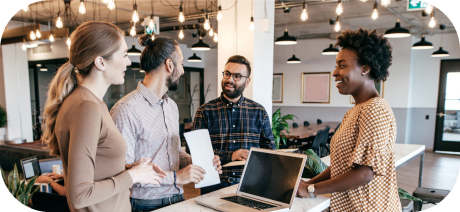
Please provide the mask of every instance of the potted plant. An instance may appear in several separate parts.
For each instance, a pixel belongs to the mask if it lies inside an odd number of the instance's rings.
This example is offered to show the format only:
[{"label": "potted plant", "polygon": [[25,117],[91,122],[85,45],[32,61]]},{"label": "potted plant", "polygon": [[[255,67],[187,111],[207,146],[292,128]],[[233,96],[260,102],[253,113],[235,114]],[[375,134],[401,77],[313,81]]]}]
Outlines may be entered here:
[{"label": "potted plant", "polygon": [[39,188],[37,185],[34,189],[34,184],[36,180],[37,176],[33,177],[28,183],[25,181],[20,181],[18,172],[16,164],[14,166],[13,172],[12,170],[9,174],[7,179],[4,174],[3,169],[0,168],[1,174],[5,184],[10,193],[22,204],[26,206],[28,205],[29,201],[32,197],[32,196]]},{"label": "potted plant", "polygon": [[274,138],[276,149],[280,149],[280,142],[281,140],[284,145],[286,145],[287,138],[283,131],[285,129],[288,134],[289,132],[289,124],[287,123],[287,119],[288,120],[294,121],[293,120],[294,117],[298,118],[292,114],[288,114],[283,116],[281,113],[281,108],[280,108],[273,114],[272,119],[272,131]]},{"label": "potted plant", "polygon": [[5,127],[7,123],[7,115],[5,110],[0,106],[0,141],[4,140],[5,136],[6,129]]}]

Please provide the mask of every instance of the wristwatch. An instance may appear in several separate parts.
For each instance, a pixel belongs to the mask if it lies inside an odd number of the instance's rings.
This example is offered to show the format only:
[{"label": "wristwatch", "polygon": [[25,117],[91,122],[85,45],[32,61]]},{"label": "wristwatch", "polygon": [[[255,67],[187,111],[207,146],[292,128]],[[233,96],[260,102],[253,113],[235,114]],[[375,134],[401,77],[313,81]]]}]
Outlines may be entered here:
[{"label": "wristwatch", "polygon": [[315,188],[314,184],[309,184],[311,185],[308,185],[307,190],[308,194],[309,192],[310,198],[316,198],[316,196],[314,194]]},{"label": "wristwatch", "polygon": [[50,185],[51,181],[53,181],[51,178],[48,182],[48,185]]}]

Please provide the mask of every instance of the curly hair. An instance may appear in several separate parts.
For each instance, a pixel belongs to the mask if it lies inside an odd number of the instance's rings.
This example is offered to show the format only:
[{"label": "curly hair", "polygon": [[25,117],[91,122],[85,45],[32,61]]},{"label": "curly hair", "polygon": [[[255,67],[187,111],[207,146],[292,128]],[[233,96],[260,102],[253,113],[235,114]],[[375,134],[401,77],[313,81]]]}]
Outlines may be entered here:
[{"label": "curly hair", "polygon": [[359,66],[365,65],[369,66],[370,70],[370,77],[377,83],[381,81],[386,81],[389,75],[388,69],[392,62],[392,48],[387,38],[384,38],[383,35],[378,35],[375,30],[370,31],[360,28],[359,30],[355,31],[349,29],[342,31],[341,35],[337,36],[337,42],[335,46],[339,46],[343,49],[351,50],[356,52],[357,58],[357,62]]}]

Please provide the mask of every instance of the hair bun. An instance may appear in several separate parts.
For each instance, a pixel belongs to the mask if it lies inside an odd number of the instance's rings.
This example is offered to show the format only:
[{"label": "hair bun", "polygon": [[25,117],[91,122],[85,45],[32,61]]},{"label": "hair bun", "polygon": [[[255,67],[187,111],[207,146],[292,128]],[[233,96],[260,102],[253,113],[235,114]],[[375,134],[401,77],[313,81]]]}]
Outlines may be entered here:
[{"label": "hair bun", "polygon": [[145,46],[152,45],[153,43],[152,36],[150,34],[146,34],[144,35],[139,37],[139,43],[141,46]]}]

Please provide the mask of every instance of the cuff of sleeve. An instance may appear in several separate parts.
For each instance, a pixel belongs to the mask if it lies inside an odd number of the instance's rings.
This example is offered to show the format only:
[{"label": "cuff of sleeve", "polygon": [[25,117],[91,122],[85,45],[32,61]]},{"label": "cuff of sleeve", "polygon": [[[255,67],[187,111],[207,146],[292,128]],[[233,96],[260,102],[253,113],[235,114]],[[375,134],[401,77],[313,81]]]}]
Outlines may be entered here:
[{"label": "cuff of sleeve", "polygon": [[123,172],[117,176],[116,176],[123,186],[127,188],[131,188],[133,185],[133,180],[130,174],[126,171]]}]

